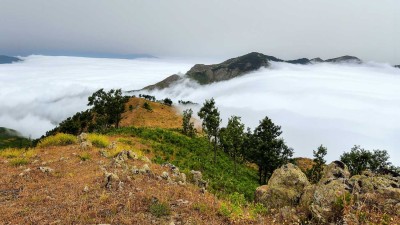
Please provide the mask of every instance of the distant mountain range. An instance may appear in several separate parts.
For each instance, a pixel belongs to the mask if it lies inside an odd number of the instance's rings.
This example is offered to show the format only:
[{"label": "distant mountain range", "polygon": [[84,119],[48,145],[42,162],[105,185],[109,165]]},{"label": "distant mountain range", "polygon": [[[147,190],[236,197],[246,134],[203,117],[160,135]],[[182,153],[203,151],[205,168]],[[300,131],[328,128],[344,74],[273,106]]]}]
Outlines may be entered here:
[{"label": "distant mountain range", "polygon": [[8,64],[10,63],[22,61],[20,58],[3,55],[0,55],[0,64]]},{"label": "distant mountain range", "polygon": [[[163,89],[168,87],[182,79],[189,78],[203,85],[231,79],[257,70],[261,68],[269,68],[271,62],[284,62],[292,64],[299,64],[304,65],[322,63],[350,63],[361,64],[362,60],[354,56],[347,56],[349,55],[324,60],[320,58],[312,58],[314,59],[303,58],[292,60],[284,60],[271,56],[256,52],[253,52],[248,54],[234,58],[229,59],[221,63],[209,65],[199,64],[194,65],[183,77],[175,74],[155,84],[143,88],[142,90],[146,90]],[[399,68],[400,66],[394,66]]]}]

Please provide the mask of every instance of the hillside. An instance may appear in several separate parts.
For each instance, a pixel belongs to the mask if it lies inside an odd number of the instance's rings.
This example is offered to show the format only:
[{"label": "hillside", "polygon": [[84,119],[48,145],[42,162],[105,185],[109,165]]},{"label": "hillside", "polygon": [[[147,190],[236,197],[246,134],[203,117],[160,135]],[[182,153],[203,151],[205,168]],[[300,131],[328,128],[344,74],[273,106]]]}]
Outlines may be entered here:
[{"label": "hillside", "polygon": [[3,55],[0,55],[0,64],[8,64],[10,63],[22,61],[20,58]]},{"label": "hillside", "polygon": [[18,132],[16,130],[10,129],[4,127],[0,127],[0,149],[2,149],[10,147],[16,147],[20,148],[27,147],[30,145],[31,141],[28,139],[24,137]]},{"label": "hillside", "polygon": [[[182,117],[178,111],[175,107],[143,99],[144,98],[132,97],[125,105],[125,112],[122,116],[122,121],[120,122],[120,126],[150,127],[166,128],[169,129],[176,128],[180,128],[182,124]],[[151,106],[151,110],[145,109],[143,106],[146,102]]]}]

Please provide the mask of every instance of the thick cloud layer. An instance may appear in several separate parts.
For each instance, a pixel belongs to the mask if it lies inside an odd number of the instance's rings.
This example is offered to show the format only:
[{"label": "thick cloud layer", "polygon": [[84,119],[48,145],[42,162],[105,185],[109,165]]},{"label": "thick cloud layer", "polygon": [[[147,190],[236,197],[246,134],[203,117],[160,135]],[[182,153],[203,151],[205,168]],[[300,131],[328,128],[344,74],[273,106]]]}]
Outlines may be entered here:
[{"label": "thick cloud layer", "polygon": [[201,103],[206,99],[214,97],[226,124],[228,116],[235,115],[241,116],[244,123],[253,128],[267,115],[277,124],[282,125],[283,135],[288,145],[294,148],[297,156],[307,156],[312,157],[312,150],[322,144],[328,147],[328,160],[335,160],[343,151],[349,151],[352,146],[356,144],[369,149],[387,149],[395,163],[400,164],[400,154],[397,149],[400,144],[400,140],[397,136],[400,130],[400,94],[399,90],[400,82],[400,71],[388,65],[371,63],[367,65],[343,65],[323,64],[303,66],[284,63],[274,63],[272,69],[266,69],[235,79],[202,87],[194,85],[188,85],[188,81],[167,90],[154,92],[157,96],[164,97],[171,96],[175,99],[181,99]]},{"label": "thick cloud layer", "polygon": [[125,90],[137,89],[160,80],[170,74],[187,71],[193,64],[170,61],[162,61],[155,59],[126,60],[116,59],[101,59],[65,57],[30,56],[21,63],[0,65],[0,126],[16,129],[26,136],[38,137],[54,127],[61,121],[79,111],[85,110],[88,96],[95,91],[101,88],[109,89],[114,88],[121,88]]},{"label": "thick cloud layer", "polygon": [[[288,145],[294,148],[296,156],[312,156],[312,150],[323,144],[328,147],[328,160],[335,160],[344,151],[349,151],[353,145],[358,144],[368,149],[384,149],[388,150],[394,163],[400,166],[400,154],[397,149],[400,144],[398,136],[400,129],[400,93],[397,89],[400,85],[400,70],[385,64],[342,65],[322,64],[305,66],[282,63],[273,63],[272,68],[258,71],[229,81],[200,86],[187,80],[167,90],[152,92],[158,98],[171,97],[175,103],[179,100],[188,100],[202,104],[204,100],[214,97],[221,112],[224,125],[232,114],[241,116],[244,123],[253,128],[267,115],[277,124],[282,125],[283,135]],[[29,56],[24,63],[0,65],[0,125],[18,130],[27,136],[38,137],[54,127],[57,123],[78,111],[86,109],[87,97],[98,88],[122,88],[126,90],[138,89],[161,80],[170,74],[187,71],[194,63],[188,61],[151,59],[143,60],[95,59],[84,58],[62,57]]]}]

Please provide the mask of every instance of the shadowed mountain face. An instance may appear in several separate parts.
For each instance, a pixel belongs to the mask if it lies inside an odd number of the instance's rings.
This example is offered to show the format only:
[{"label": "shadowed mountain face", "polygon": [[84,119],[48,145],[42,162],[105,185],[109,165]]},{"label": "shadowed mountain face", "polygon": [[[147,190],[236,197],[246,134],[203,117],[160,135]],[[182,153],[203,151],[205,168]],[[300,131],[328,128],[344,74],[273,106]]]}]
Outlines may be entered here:
[{"label": "shadowed mountain face", "polygon": [[307,58],[303,58],[292,60],[283,60],[275,57],[262,54],[262,53],[253,52],[239,57],[229,59],[219,64],[206,65],[202,64],[196,64],[188,71],[184,77],[181,77],[177,75],[173,75],[155,84],[147,86],[143,90],[163,89],[168,87],[172,84],[186,77],[196,81],[200,84],[203,85],[231,79],[257,70],[261,68],[267,68],[270,66],[270,62],[284,62],[292,64],[299,64],[303,65],[321,63],[327,62],[328,63],[363,63],[359,58],[352,56],[345,56],[324,60],[320,58],[309,59]]},{"label": "shadowed mountain face", "polygon": [[397,65],[393,66],[400,69],[400,65]]},{"label": "shadowed mountain face", "polygon": [[18,147],[20,148],[25,147],[30,145],[30,140],[26,138],[22,137],[22,136],[18,131],[11,129],[3,127],[0,127],[0,150],[5,148],[14,147]]},{"label": "shadowed mountain face", "polygon": [[0,64],[8,64],[10,63],[22,61],[22,60],[16,57],[12,57],[3,55],[0,55]]}]

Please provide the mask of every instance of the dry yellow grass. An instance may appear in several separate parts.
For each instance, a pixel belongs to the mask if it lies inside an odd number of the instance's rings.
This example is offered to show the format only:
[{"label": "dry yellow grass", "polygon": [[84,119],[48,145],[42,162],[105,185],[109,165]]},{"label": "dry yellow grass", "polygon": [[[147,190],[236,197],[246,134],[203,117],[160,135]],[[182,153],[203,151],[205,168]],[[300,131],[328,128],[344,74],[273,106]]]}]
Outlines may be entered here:
[{"label": "dry yellow grass", "polygon": [[[148,101],[142,98],[133,97],[135,98],[130,98],[126,106],[126,111],[122,116],[122,120],[120,126],[150,127],[169,128],[181,128],[182,122],[182,117],[178,111],[174,106],[169,106],[159,103]],[[152,107],[152,111],[143,108],[143,104],[146,102]],[[132,106],[132,110],[129,109],[130,104]]]}]

